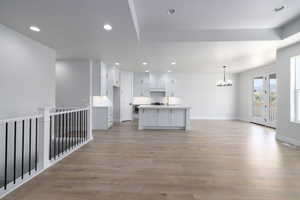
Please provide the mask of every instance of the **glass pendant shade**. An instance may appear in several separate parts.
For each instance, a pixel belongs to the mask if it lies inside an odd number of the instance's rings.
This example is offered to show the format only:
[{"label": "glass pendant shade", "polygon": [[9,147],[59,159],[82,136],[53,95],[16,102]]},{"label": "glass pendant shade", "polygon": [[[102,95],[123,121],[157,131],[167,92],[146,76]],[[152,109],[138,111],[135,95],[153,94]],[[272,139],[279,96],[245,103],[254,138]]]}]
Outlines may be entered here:
[{"label": "glass pendant shade", "polygon": [[223,80],[218,81],[216,85],[216,86],[221,87],[228,87],[233,85],[233,84],[232,80],[226,80],[226,68],[228,67],[224,66],[223,67],[223,71],[224,69],[223,76]]}]

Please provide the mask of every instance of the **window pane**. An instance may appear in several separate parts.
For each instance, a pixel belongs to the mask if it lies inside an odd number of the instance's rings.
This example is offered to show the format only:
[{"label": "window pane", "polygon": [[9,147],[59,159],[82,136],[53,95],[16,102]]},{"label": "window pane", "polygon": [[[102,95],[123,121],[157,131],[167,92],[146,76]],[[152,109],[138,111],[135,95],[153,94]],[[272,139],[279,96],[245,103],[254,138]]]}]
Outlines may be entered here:
[{"label": "window pane", "polygon": [[300,57],[298,57],[300,56],[296,57],[296,65],[295,69],[296,75],[296,87],[295,85],[296,89],[300,89]]},{"label": "window pane", "polygon": [[269,119],[271,122],[276,121],[277,105],[277,83],[276,74],[272,74],[270,75],[269,76],[269,86],[270,90],[269,99],[270,104],[269,107]]},{"label": "window pane", "polygon": [[264,99],[264,78],[262,77],[257,77],[253,79],[253,116],[256,117],[263,117],[264,115],[264,104],[265,106]]},{"label": "window pane", "polygon": [[296,90],[295,105],[295,111],[296,121],[300,121],[300,90]]}]

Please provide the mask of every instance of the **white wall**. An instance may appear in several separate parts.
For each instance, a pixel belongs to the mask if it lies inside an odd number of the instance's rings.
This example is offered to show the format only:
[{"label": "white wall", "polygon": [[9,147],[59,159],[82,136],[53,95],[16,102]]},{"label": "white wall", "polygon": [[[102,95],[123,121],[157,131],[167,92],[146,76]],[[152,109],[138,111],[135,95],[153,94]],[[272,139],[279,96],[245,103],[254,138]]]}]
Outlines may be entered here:
[{"label": "white wall", "polygon": [[217,87],[216,84],[218,80],[222,79],[222,74],[216,73],[206,73],[190,74],[176,73],[171,75],[176,81],[175,92],[175,96],[181,98],[182,103],[188,105],[192,107],[191,112],[191,117],[195,119],[237,119],[237,107],[238,102],[237,100],[238,88],[237,84],[238,84],[236,75],[231,74],[230,77],[233,81],[233,87]]},{"label": "white wall", "polygon": [[[52,108],[55,104],[55,62],[56,56],[55,51],[14,31],[0,24],[0,118],[9,118],[35,114],[37,113],[38,108],[51,106]],[[8,143],[8,176],[11,181],[13,170],[12,172],[13,161],[13,124],[9,124]],[[5,131],[4,124],[0,124],[0,171],[3,172],[4,165],[2,164],[4,159],[5,136],[4,131]],[[16,140],[17,144],[17,162],[20,163],[21,149],[20,124],[17,125],[17,136]],[[28,135],[28,128],[25,131],[25,144],[27,147],[29,142]],[[4,179],[4,174],[0,173],[0,181]],[[25,148],[25,159],[29,154]],[[25,170],[27,170],[27,158],[25,164]],[[25,127],[28,127],[28,122],[26,122]],[[18,167],[16,171],[20,171]],[[34,151],[32,148],[32,155]]]},{"label": "white wall", "polygon": [[300,43],[299,43],[292,46],[279,50],[277,54],[278,58],[275,66],[276,68],[278,80],[278,109],[277,132],[277,138],[286,142],[294,144],[300,146],[300,124],[297,124],[290,121],[290,63],[290,58],[294,56],[300,55]]},{"label": "white wall", "polygon": [[71,60],[67,61],[58,61],[56,64],[56,107],[78,107],[88,105],[90,101],[90,64],[88,60],[82,61],[78,61]]},{"label": "white wall", "polygon": [[31,114],[36,112],[38,107],[55,106],[55,62],[56,56],[55,51],[14,31],[0,24],[0,106],[0,118],[12,117]]},{"label": "white wall", "polygon": [[274,63],[270,65],[261,67],[242,72],[238,74],[238,85],[239,89],[238,100],[238,109],[237,107],[238,113],[238,118],[241,120],[245,121],[249,121],[251,120],[252,108],[251,110],[252,102],[252,80],[254,76],[264,75],[266,74],[273,73],[275,72],[275,68]]}]

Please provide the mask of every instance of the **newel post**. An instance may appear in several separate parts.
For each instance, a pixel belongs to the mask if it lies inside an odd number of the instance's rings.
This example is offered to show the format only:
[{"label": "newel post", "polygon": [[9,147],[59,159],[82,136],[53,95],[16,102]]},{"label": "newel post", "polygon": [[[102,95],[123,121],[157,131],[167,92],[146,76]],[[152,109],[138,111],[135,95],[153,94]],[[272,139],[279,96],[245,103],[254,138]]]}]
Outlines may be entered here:
[{"label": "newel post", "polygon": [[39,152],[38,154],[40,169],[44,169],[49,167],[50,165],[49,155],[50,141],[50,112],[51,108],[47,107],[45,108],[40,108],[39,110],[42,115],[43,115],[41,122],[41,129],[38,139],[38,146]]}]

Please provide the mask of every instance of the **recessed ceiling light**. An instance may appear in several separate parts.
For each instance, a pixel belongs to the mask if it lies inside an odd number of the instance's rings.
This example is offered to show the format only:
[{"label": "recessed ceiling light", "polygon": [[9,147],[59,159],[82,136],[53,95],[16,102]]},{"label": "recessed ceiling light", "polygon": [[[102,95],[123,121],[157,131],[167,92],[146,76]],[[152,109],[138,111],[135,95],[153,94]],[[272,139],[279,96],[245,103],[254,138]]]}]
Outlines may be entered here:
[{"label": "recessed ceiling light", "polygon": [[143,62],[142,65],[144,65],[144,66],[148,64],[147,62]]},{"label": "recessed ceiling light", "polygon": [[118,62],[116,62],[115,65],[118,66],[121,64]]},{"label": "recessed ceiling light", "polygon": [[144,71],[147,73],[149,73],[149,70]]},{"label": "recessed ceiling light", "polygon": [[173,72],[170,70],[168,70],[168,73]]},{"label": "recessed ceiling light", "polygon": [[175,14],[176,10],[173,8],[169,9],[168,10],[168,14],[171,15]]},{"label": "recessed ceiling light", "polygon": [[108,31],[112,30],[112,26],[110,24],[106,24],[102,27],[107,31]]},{"label": "recessed ceiling light", "polygon": [[176,62],[172,62],[171,65],[176,65]]},{"label": "recessed ceiling light", "polygon": [[274,9],[275,12],[279,12],[285,9],[285,6],[281,6]]},{"label": "recessed ceiling light", "polygon": [[34,31],[35,32],[40,32],[40,28],[36,26],[30,26],[30,30]]}]

